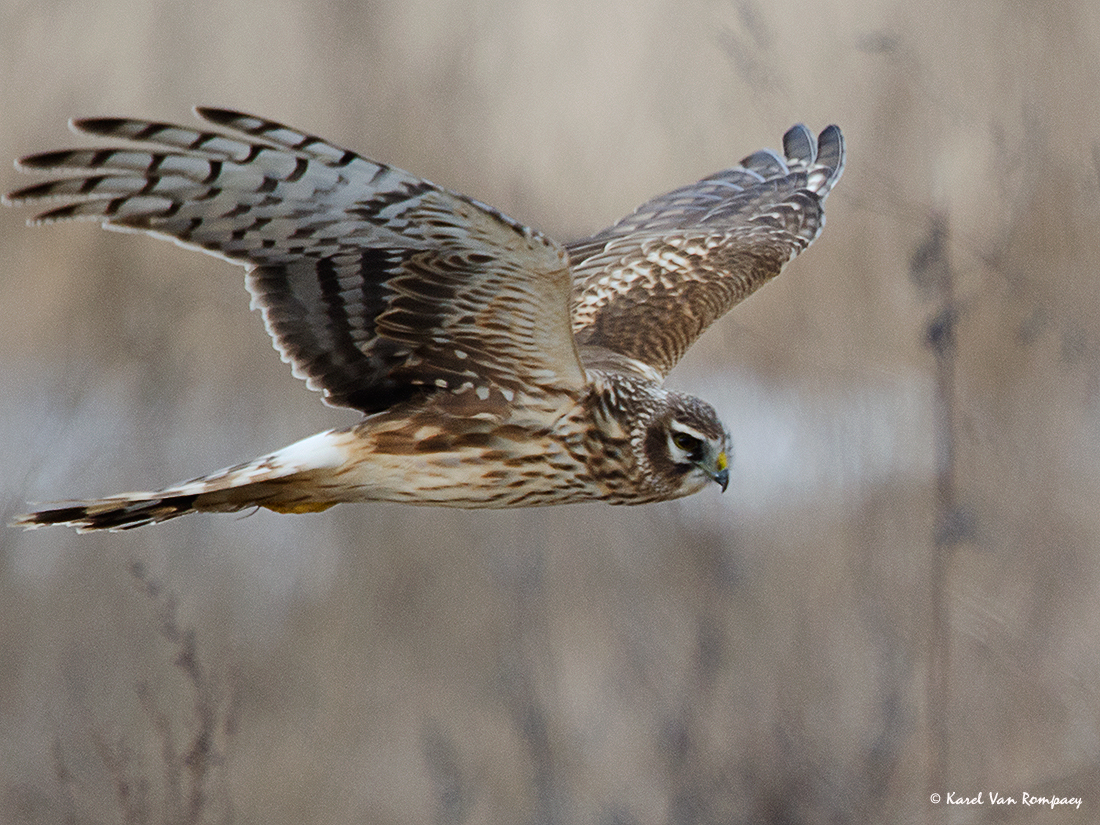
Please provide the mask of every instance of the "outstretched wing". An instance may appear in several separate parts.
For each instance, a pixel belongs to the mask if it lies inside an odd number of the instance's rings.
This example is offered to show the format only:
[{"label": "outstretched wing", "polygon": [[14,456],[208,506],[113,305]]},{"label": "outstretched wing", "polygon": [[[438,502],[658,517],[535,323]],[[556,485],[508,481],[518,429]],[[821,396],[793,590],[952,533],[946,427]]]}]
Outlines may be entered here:
[{"label": "outstretched wing", "polygon": [[796,125],[784,135],[784,158],[769,150],[758,151],[742,160],[740,165],[650,200],[613,226],[589,238],[566,244],[574,270],[573,331],[583,359],[588,367],[606,364],[665,377],[699,335],[715,320],[770,279],[819,235],[824,224],[823,202],[844,169],[844,143],[839,128],[829,125],[816,140],[804,126]]},{"label": "outstretched wing", "polygon": [[585,375],[572,340],[569,312],[571,278],[562,247],[489,207],[277,123],[232,111],[198,108],[196,114],[223,131],[199,131],[176,125],[128,119],[86,119],[70,124],[76,132],[123,141],[122,147],[49,152],[21,159],[21,170],[78,172],[78,176],[34,185],[6,196],[11,204],[62,198],[74,201],[38,215],[37,224],[84,217],[110,228],[148,232],[247,266],[249,290],[283,359],[331,404],[354,407],[369,414],[434,388],[516,391],[572,389],[582,386]]}]

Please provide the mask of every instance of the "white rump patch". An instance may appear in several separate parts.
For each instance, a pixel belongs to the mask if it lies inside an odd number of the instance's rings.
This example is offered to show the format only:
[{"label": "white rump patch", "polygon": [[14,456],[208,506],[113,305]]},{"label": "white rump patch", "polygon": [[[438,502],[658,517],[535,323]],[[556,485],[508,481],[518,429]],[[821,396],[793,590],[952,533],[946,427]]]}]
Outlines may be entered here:
[{"label": "white rump patch", "polygon": [[308,437],[279,450],[270,456],[270,464],[276,468],[296,471],[327,468],[337,468],[346,461],[346,453],[337,436],[337,431],[331,430]]}]

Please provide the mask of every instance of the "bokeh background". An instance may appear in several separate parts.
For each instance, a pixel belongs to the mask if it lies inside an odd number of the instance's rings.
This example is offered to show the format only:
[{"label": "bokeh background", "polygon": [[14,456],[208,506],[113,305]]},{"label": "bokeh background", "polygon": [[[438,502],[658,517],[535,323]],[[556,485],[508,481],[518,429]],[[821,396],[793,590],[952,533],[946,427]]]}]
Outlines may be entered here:
[{"label": "bokeh background", "polygon": [[[794,2],[731,0],[399,2],[40,2],[0,1],[0,158],[71,145],[67,117],[120,114],[186,120],[194,103],[236,107],[285,121],[483,200],[563,240],[599,230],[653,195],[711,173],[780,138],[790,123],[841,124],[848,139],[849,169],[829,200],[825,235],[780,278],[709,331],[670,381],[712,401],[737,443],[729,492],[639,508],[588,506],[514,512],[450,512],[382,505],[343,506],[316,516],[197,516],[123,535],[0,529],[0,820],[13,823],[605,823],[1090,822],[1100,807],[1100,113],[1100,6],[1087,0]],[[151,488],[226,466],[355,417],[321,404],[280,362],[247,302],[241,270],[164,243],[78,224],[28,230],[25,210],[0,210],[0,503],[5,521],[32,502]],[[1021,793],[1083,797],[1081,809],[1024,807]],[[979,794],[983,806],[932,805],[931,793]],[[991,790],[1019,801],[1008,809],[990,805]],[[30,182],[8,170],[0,189]]]}]

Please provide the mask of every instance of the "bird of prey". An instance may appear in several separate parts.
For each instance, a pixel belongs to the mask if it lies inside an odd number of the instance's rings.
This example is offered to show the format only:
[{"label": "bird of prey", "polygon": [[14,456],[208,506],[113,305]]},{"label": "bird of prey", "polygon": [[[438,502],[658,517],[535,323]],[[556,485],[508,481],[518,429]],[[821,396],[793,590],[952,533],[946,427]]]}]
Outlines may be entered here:
[{"label": "bird of prey", "polygon": [[159,490],[53,505],[16,518],[18,526],[69,525],[81,530],[128,529],[196,512],[262,507],[282,513],[314,512],[341,502],[382,501],[470,508],[505,508],[593,501],[635,505],[687,496],[714,482],[727,488],[729,435],[709,403],[662,387],[664,379],[700,334],[715,320],[774,276],[822,232],[824,200],[844,170],[844,145],[840,129],[830,125],[816,137],[800,124],[785,133],[782,153],[758,150],[733,167],[652,199],[609,228],[576,242],[561,244],[482,203],[273,121],[225,109],[196,108],[204,128],[121,118],[75,119],[73,131],[113,140],[113,146],[38,153],[17,161],[20,170],[64,174],[5,196],[10,205],[64,199],[32,220],[37,225],[85,217],[111,229],[146,232],[245,266],[248,289],[283,360],[330,404],[358,409],[365,416],[353,426],[322,432],[260,458]]}]

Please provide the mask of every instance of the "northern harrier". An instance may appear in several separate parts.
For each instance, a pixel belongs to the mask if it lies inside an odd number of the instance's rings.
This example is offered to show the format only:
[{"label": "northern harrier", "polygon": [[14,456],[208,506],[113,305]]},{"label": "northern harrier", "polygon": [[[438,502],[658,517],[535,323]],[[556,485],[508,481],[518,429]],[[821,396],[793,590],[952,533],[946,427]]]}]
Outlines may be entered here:
[{"label": "northern harrier", "polygon": [[690,495],[712,481],[726,489],[728,434],[709,403],[662,388],[663,379],[707,326],[775,275],[818,236],[824,223],[823,202],[843,171],[844,147],[840,129],[830,125],[816,138],[801,124],[784,134],[784,155],[758,150],[739,165],[651,200],[611,227],[574,243],[558,243],[481,203],[272,121],[232,111],[199,107],[196,114],[218,132],[132,119],[83,119],[70,124],[75,132],[118,140],[117,146],[29,155],[18,163],[22,170],[76,173],[9,194],[12,205],[61,198],[70,201],[36,217],[35,224],[87,217],[113,229],[147,232],[246,266],[247,287],[282,358],[332,405],[353,407],[366,415],[356,426],[319,433],[261,458],[161,490],[57,505],[16,518],[22,526],[65,524],[83,530],[134,528],[196,511],[232,511],[258,506],[285,513],[316,512],[340,502],[379,500],[470,508],[502,508],[592,501],[634,505]]}]

